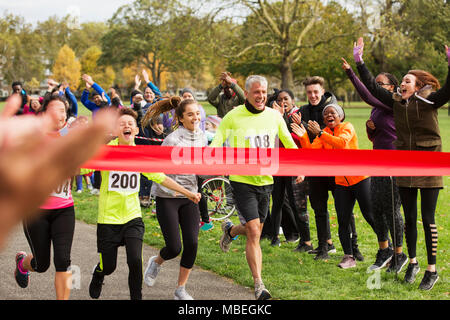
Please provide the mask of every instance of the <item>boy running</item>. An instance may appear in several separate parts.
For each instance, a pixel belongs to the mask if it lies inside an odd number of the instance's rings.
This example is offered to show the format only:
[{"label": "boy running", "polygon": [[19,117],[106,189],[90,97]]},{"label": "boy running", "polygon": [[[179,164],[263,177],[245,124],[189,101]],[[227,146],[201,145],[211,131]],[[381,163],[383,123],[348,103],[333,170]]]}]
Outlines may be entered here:
[{"label": "boy running", "polygon": [[[97,227],[97,244],[100,260],[94,269],[89,289],[90,298],[96,299],[100,296],[105,274],[110,276],[116,267],[118,246],[125,245],[129,272],[128,280],[131,300],[142,300],[142,283],[143,279],[142,260],[142,251],[143,237],[145,229],[138,196],[139,190],[140,172],[102,171],[102,183],[100,188],[98,222]],[[136,112],[128,108],[119,109],[119,116],[117,126],[117,139],[111,141],[108,145],[125,145],[134,146],[134,139],[139,130],[136,123],[137,116]],[[166,187],[184,195],[190,200],[197,204],[200,199],[201,195],[189,191],[162,173],[143,173],[146,177]]]}]

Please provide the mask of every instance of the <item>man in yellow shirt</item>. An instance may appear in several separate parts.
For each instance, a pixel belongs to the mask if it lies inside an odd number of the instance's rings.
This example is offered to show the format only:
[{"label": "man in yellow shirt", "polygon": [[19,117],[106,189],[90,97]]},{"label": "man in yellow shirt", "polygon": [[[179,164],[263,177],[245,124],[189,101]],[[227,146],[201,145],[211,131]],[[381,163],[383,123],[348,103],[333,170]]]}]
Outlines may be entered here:
[{"label": "man in yellow shirt", "polygon": [[[222,121],[210,146],[215,147],[222,147],[227,139],[230,147],[239,148],[274,148],[278,137],[286,148],[297,148],[281,115],[278,111],[266,107],[267,97],[267,80],[263,77],[254,75],[247,78],[245,86],[245,104],[237,107],[226,114]],[[239,235],[247,236],[246,249],[246,256],[255,284],[255,297],[259,300],[271,299],[271,295],[264,285],[261,278],[262,262],[262,254],[259,242],[263,225],[268,212],[273,183],[273,177],[263,173],[257,176],[245,176],[233,175],[229,177],[240,218],[241,224],[234,226],[231,221],[225,221],[222,225],[223,234],[220,240],[220,247],[225,252],[229,251],[231,241]],[[297,182],[301,181],[304,177],[298,177]],[[279,159],[270,159],[274,161]]]}]

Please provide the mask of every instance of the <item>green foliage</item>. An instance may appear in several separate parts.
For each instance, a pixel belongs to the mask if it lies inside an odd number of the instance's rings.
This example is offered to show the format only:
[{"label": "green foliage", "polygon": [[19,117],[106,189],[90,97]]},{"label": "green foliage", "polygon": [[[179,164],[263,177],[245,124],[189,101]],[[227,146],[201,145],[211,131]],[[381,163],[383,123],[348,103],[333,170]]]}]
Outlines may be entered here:
[{"label": "green foliage", "polygon": [[113,17],[109,22],[110,29],[101,40],[103,53],[99,63],[108,63],[122,67],[132,63],[141,64],[150,69],[155,85],[160,85],[161,73],[167,71],[172,72],[187,71],[193,76],[201,70],[207,59],[211,57],[212,50],[208,43],[210,32],[208,19],[197,18],[189,8],[183,6],[177,1],[136,0],[129,5],[124,6],[117,10]]},{"label": "green foliage", "polygon": [[[84,53],[80,61],[81,63],[81,74],[87,74],[91,76],[94,80],[97,83],[103,88],[108,88],[112,86],[114,82],[115,78],[115,73],[111,66],[99,66],[98,61],[102,53],[101,49],[97,46],[92,46],[87,49]],[[85,83],[80,79],[79,83],[79,87],[82,88],[84,87]]]}]

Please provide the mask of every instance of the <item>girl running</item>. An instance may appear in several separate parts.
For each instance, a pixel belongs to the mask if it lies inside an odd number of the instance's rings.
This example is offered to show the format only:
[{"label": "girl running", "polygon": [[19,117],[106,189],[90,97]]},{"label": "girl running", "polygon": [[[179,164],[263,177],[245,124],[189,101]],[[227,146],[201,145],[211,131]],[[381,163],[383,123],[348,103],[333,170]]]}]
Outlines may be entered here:
[{"label": "girl running", "polygon": [[[68,300],[70,295],[71,273],[70,269],[71,261],[71,250],[75,224],[75,220],[74,203],[71,192],[71,178],[69,178],[53,192],[44,204],[40,207],[41,211],[37,219],[32,220],[30,219],[25,220],[23,224],[24,232],[31,249],[31,253],[18,252],[15,259],[16,265],[15,274],[15,278],[20,287],[25,288],[28,286],[30,272],[34,272],[43,273],[47,271],[50,265],[50,258],[51,244],[53,244],[54,263],[56,271],[55,276],[55,281],[56,299],[61,300]],[[52,121],[49,135],[55,137],[61,136],[59,132],[66,124],[67,106],[66,100],[58,95],[54,96],[50,96],[44,103],[42,107],[42,111],[51,117]]]},{"label": "girl running", "polygon": [[[156,197],[156,214],[165,240],[166,246],[160,250],[159,255],[150,258],[144,276],[145,283],[149,286],[153,286],[162,264],[167,260],[173,259],[181,253],[183,241],[183,252],[181,258],[178,285],[174,294],[175,300],[190,300],[194,299],[187,292],[185,287],[196,258],[198,241],[200,213],[198,205],[191,202],[183,195],[173,192],[158,184],[153,187],[152,192]],[[163,146],[195,147],[203,147],[207,145],[206,135],[200,128],[201,114],[196,101],[192,99],[181,100],[178,96],[156,102],[148,111],[143,120],[144,125],[153,118],[167,111],[175,110],[175,119],[179,122],[179,127],[164,139]],[[174,180],[187,189],[196,193],[198,189],[197,177],[193,175],[168,175]],[[180,235],[180,228],[182,235],[182,243]]]},{"label": "girl running", "polygon": [[[393,110],[397,139],[395,143],[397,150],[431,151],[438,152],[443,150],[438,121],[438,109],[450,100],[450,71],[442,89],[438,80],[431,73],[421,70],[410,70],[402,79],[399,92],[392,93],[378,84],[367,68],[362,59],[364,44],[363,38],[359,38],[354,50],[354,54],[361,80],[374,97]],[[410,262],[405,275],[405,282],[413,283],[420,268],[416,255],[417,235],[417,197],[420,190],[421,198],[421,211],[426,243],[428,265],[423,278],[419,286],[421,290],[431,290],[439,278],[436,268],[437,244],[438,235],[435,219],[435,211],[439,193],[443,186],[443,178],[438,176],[418,176],[414,177],[396,177],[405,218],[405,234]],[[445,46],[448,63],[450,70],[450,49]]]}]

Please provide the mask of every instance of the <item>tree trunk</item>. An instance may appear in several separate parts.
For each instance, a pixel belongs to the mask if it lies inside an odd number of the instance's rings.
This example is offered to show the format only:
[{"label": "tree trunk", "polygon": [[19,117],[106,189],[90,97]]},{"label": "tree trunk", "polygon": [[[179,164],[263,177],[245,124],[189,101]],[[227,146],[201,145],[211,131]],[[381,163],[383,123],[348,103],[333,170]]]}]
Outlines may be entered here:
[{"label": "tree trunk", "polygon": [[292,69],[292,65],[289,61],[285,61],[280,65],[281,81],[281,89],[288,89],[293,91],[294,89],[294,82]]}]

